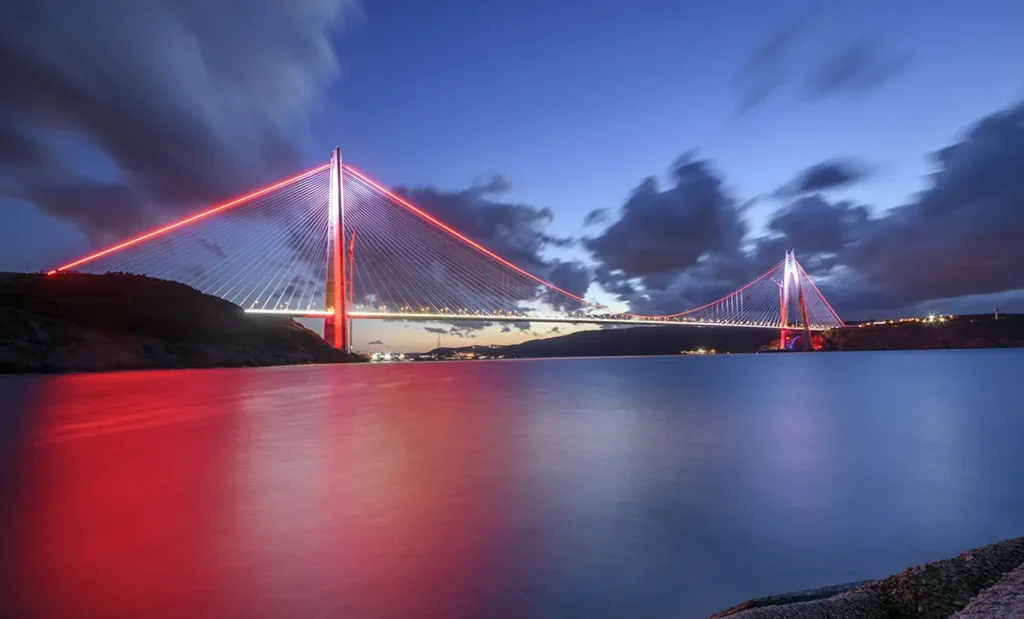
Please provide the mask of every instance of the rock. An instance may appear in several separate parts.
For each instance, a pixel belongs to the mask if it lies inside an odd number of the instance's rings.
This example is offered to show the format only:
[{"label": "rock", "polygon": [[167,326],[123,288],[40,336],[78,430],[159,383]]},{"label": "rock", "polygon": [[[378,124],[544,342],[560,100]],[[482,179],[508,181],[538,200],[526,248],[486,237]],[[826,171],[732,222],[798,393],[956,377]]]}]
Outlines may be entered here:
[{"label": "rock", "polygon": [[983,591],[973,598],[963,610],[954,615],[954,619],[1018,619],[1024,616],[1024,564],[1002,578],[997,584]]},{"label": "rock", "polygon": [[[1024,537],[1004,541],[966,552],[956,557],[916,566],[882,580],[754,599],[715,615],[711,619],[877,619],[947,619],[970,604],[976,607],[962,619],[1014,617],[1019,615],[986,615],[984,611],[998,608],[1000,613],[1015,608],[1024,610]],[[809,596],[822,598],[807,601]],[[833,594],[838,587],[843,592]]]}]

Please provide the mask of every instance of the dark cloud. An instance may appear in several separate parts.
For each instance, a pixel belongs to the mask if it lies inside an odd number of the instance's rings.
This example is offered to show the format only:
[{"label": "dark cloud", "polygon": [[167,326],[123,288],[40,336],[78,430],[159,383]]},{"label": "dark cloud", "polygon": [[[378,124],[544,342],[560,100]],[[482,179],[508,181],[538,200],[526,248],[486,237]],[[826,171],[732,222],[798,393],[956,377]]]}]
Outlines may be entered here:
[{"label": "dark cloud", "polygon": [[836,159],[818,163],[809,167],[802,171],[792,180],[776,192],[779,196],[793,196],[848,187],[864,179],[869,174],[866,166],[856,161]]},{"label": "dark cloud", "polygon": [[524,332],[528,332],[531,328],[531,324],[528,322],[502,322],[501,325],[501,332],[506,333],[510,332],[514,329]]},{"label": "dark cloud", "polygon": [[0,167],[0,174],[4,171],[5,166],[13,171],[23,168],[36,168],[52,163],[51,153],[44,146],[14,125],[8,118],[6,122],[0,119]]},{"label": "dark cloud", "polygon": [[[141,0],[113,5],[107,0],[34,0],[30,2],[5,2],[0,16],[0,177],[11,178],[4,170],[19,166],[15,182],[8,179],[6,193],[34,203],[51,215],[72,221],[95,242],[136,230],[142,222],[162,218],[161,209],[187,209],[256,186],[297,168],[296,148],[289,137],[338,71],[329,35],[353,9],[349,0],[222,0]],[[117,180],[82,178],[58,145],[69,138],[83,144],[117,171]]]},{"label": "dark cloud", "polygon": [[[580,297],[584,295],[591,281],[591,271],[580,262],[549,259],[544,255],[549,248],[563,248],[572,244],[573,240],[552,236],[546,231],[553,218],[552,209],[504,201],[499,196],[511,186],[504,177],[498,176],[489,179],[480,179],[467,189],[459,191],[444,191],[434,187],[399,187],[396,191],[424,210],[484,247],[528,272]],[[514,287],[524,310],[526,303],[541,300],[559,309],[573,309],[580,304],[570,298],[538,284]],[[490,324],[485,322],[469,323],[461,322],[451,323],[460,337]]]},{"label": "dark cloud", "polygon": [[770,33],[768,37],[757,46],[741,67],[739,77],[742,92],[740,106],[741,114],[760,105],[785,84],[791,73],[788,56],[794,43],[806,26],[812,15],[808,13],[800,18],[783,24]]},{"label": "dark cloud", "polygon": [[1024,205],[1024,110],[1024,103],[1019,103],[976,122],[958,142],[933,154],[936,167],[926,188],[908,203],[871,216],[866,208],[846,202],[829,202],[818,196],[804,197],[776,212],[769,225],[774,235],[757,241],[758,253],[775,255],[780,248],[795,248],[804,267],[822,277],[821,288],[841,313],[896,312],[936,299],[953,299],[970,295],[986,295],[1024,288]]},{"label": "dark cloud", "polygon": [[368,342],[368,345],[384,345],[383,341],[379,340],[375,340]]},{"label": "dark cloud", "polygon": [[631,312],[642,315],[663,315],[672,314],[697,307],[709,301],[722,297],[741,286],[758,274],[756,267],[743,254],[709,254],[701,259],[697,264],[681,271],[642,279],[639,286],[629,295],[621,296],[629,305]]},{"label": "dark cloud", "polygon": [[746,231],[737,203],[724,190],[722,181],[706,161],[683,155],[677,162],[672,179],[674,184],[664,190],[660,189],[656,179],[648,178],[637,187],[620,211],[619,218],[598,236],[583,241],[600,265],[597,275],[605,281],[617,279],[613,286],[626,286],[629,278],[677,272],[695,265],[707,253],[733,253],[737,251]]},{"label": "dark cloud", "polygon": [[935,298],[994,293],[1024,287],[1024,174],[1024,106],[1023,102],[983,119],[970,128],[962,140],[935,153],[936,170],[929,186],[909,204],[893,209],[882,217],[870,221],[842,255],[843,262],[858,274],[866,292],[890,307]]},{"label": "dark cloud", "polygon": [[[842,316],[853,318],[956,307],[958,312],[973,305],[986,312],[1002,300],[1019,301],[1024,285],[1024,168],[1024,105],[1023,101],[978,121],[955,143],[934,153],[935,170],[923,191],[902,205],[875,213],[868,206],[847,200],[833,200],[820,194],[800,195],[772,213],[761,238],[746,237],[741,215],[743,209],[722,190],[723,182],[705,163],[683,158],[676,186],[662,190],[650,179],[641,184],[624,206],[619,217],[602,235],[584,242],[595,258],[594,279],[607,291],[626,302],[633,313],[659,315],[681,311],[722,297],[780,261],[786,250],[795,249],[802,265],[818,280],[819,286]],[[848,182],[857,175],[833,173],[800,173],[792,186],[809,190]]]},{"label": "dark cloud", "polygon": [[[859,231],[863,229],[869,217],[869,213],[866,207],[843,201],[830,202],[818,194],[800,198],[776,211],[767,224],[768,230],[780,236],[798,242],[802,256],[841,252]],[[773,250],[771,256],[771,265],[779,261],[779,252]]]},{"label": "dark cloud", "polygon": [[450,192],[431,187],[399,187],[395,191],[471,239],[518,266],[532,273],[541,273],[550,267],[541,253],[548,247],[559,246],[566,240],[547,235],[546,229],[553,219],[552,209],[501,201],[500,194],[508,188],[508,182],[501,176],[490,181],[477,183],[465,190]]},{"label": "dark cloud", "polygon": [[[578,297],[584,297],[592,280],[592,271],[580,261],[557,261],[547,274],[547,281],[556,286]],[[556,309],[575,309],[579,304],[562,294],[550,289],[543,289],[543,299]]]},{"label": "dark cloud", "polygon": [[199,237],[196,241],[199,245],[213,254],[218,257],[223,257],[226,255],[220,244],[215,241],[210,241]]},{"label": "dark cloud", "polygon": [[446,328],[440,327],[425,327],[425,332],[443,335],[449,335],[461,338],[467,338],[473,336],[475,333],[489,324],[481,321],[466,321]]},{"label": "dark cloud", "polygon": [[767,36],[765,40],[755,47],[738,72],[740,88],[740,115],[756,107],[784,89],[793,88],[812,99],[838,95],[861,95],[871,91],[900,74],[909,64],[910,54],[894,52],[884,40],[861,33],[847,33],[845,23],[839,26],[846,41],[840,41],[833,31],[837,17],[830,11],[817,6],[798,18],[785,22]]},{"label": "dark cloud", "polygon": [[599,208],[591,211],[584,217],[583,224],[586,227],[600,224],[609,221],[610,217],[607,209],[603,208]]},{"label": "dark cloud", "polygon": [[749,265],[743,258],[742,243],[747,231],[741,214],[749,203],[739,203],[725,190],[723,181],[708,162],[686,154],[676,162],[671,186],[662,190],[655,179],[649,177],[632,194],[619,212],[619,218],[598,237],[583,241],[598,263],[593,276],[603,289],[627,303],[631,312],[649,315],[659,315],[675,313],[705,302],[708,296],[727,292],[744,282],[743,278],[749,274]]},{"label": "dark cloud", "polygon": [[837,94],[861,94],[872,90],[901,73],[909,64],[909,56],[905,54],[894,54],[886,49],[880,41],[858,40],[835,49],[825,56],[809,75],[804,86],[806,93],[812,97],[824,97]]},{"label": "dark cloud", "polygon": [[319,288],[318,283],[312,279],[303,275],[294,275],[278,298],[282,301],[286,300],[291,301],[297,297],[301,299],[305,297],[307,293],[311,294]]},{"label": "dark cloud", "polygon": [[73,222],[89,239],[94,246],[109,244],[112,240],[133,234],[145,226],[149,219],[144,203],[144,197],[132,187],[116,183],[95,182],[84,178],[74,178],[69,175],[65,179],[55,178],[47,182],[32,183],[24,186],[22,196],[50,215]]}]

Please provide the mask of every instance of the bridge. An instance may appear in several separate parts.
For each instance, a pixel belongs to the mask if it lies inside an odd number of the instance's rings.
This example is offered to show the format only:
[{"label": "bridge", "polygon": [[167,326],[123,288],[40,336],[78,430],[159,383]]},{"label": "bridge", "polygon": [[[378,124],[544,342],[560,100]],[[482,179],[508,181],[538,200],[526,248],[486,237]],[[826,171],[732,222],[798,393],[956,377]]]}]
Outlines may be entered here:
[{"label": "bridge", "polygon": [[696,308],[665,315],[643,315],[616,311],[564,289],[494,253],[343,161],[337,148],[328,163],[57,267],[50,274],[72,271],[92,273],[127,272],[180,282],[234,303],[250,313],[325,319],[325,339],[337,348],[349,351],[353,320],[384,319],[412,321],[541,322],[600,324],[725,326],[780,330],[783,347],[789,331],[802,330],[804,345],[809,347],[810,333],[844,325],[791,251],[776,265],[732,293]]}]

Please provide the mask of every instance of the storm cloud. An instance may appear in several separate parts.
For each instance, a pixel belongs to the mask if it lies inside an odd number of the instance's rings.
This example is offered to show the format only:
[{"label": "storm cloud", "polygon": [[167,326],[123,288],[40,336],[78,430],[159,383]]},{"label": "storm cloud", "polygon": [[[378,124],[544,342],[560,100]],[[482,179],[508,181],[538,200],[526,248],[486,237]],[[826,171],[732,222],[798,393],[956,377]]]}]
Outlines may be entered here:
[{"label": "storm cloud", "polygon": [[[350,0],[219,0],[136,0],[128,3],[105,0],[34,0],[30,2],[5,2],[0,13],[0,158],[0,180],[5,195],[33,203],[48,214],[71,221],[94,242],[135,231],[145,222],[168,218],[163,210],[179,211],[237,193],[298,169],[297,145],[288,137],[299,128],[337,73],[338,64],[328,36],[356,13]],[[85,151],[101,163],[94,169],[82,169],[74,163]]]}]

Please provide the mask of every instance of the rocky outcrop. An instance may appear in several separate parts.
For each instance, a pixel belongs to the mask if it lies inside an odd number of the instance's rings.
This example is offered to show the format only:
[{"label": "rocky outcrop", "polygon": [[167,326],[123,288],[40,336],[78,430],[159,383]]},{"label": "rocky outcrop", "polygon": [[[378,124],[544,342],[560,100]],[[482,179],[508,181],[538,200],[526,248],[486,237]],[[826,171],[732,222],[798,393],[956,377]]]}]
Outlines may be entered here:
[{"label": "rocky outcrop", "polygon": [[[994,603],[1003,608],[1013,601],[1006,598],[1007,591],[1016,591],[1021,584],[1012,579],[1002,589],[985,591],[998,583],[1002,585],[1005,576],[1024,564],[1024,538],[1016,538],[966,552],[956,557],[910,568],[900,573],[878,581],[845,585],[751,600],[715,615],[711,619],[945,619],[973,606],[980,610]],[[998,601],[993,602],[992,595],[998,596]]]},{"label": "rocky outcrop", "polygon": [[64,274],[55,276],[13,274],[0,276],[0,372],[57,372],[160,368],[195,368],[341,362],[351,360],[331,347],[316,334],[288,318],[246,315],[240,308],[218,298],[198,292],[182,284],[123,274],[101,275]]},{"label": "rocky outcrop", "polygon": [[1003,577],[997,584],[985,590],[973,598],[967,606],[960,612],[954,615],[954,619],[1018,619],[1024,616],[1024,564],[1012,572]]}]

